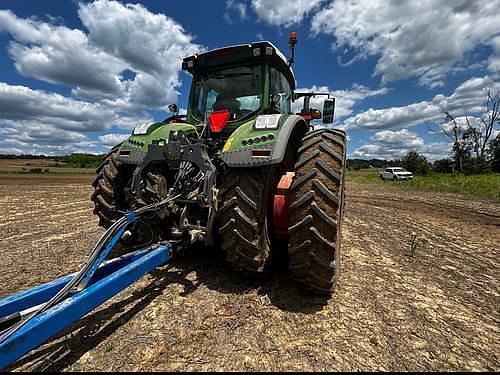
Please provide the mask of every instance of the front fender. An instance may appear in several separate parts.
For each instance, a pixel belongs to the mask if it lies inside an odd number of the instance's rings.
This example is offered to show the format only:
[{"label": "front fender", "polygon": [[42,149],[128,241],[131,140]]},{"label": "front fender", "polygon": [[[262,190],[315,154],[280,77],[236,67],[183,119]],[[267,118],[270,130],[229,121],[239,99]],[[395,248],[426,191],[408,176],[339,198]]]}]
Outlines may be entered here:
[{"label": "front fender", "polygon": [[[255,124],[260,117],[271,116],[278,116],[276,115],[260,115],[253,121],[241,126],[231,135],[223,149],[221,158],[228,167],[251,167],[278,164],[282,162],[291,138],[297,131],[301,137],[308,131],[308,125],[302,117],[297,115],[281,115],[277,121],[279,126],[275,129],[256,129]],[[264,136],[268,137],[272,135],[273,141],[260,142],[256,143],[248,144],[248,140],[254,140]],[[265,151],[259,155],[255,155],[254,150]]]},{"label": "front fender", "polygon": [[169,138],[170,133],[175,132],[183,132],[181,133],[196,135],[196,126],[186,123],[167,123],[159,122],[149,125],[149,126],[144,134],[133,134],[125,141],[122,143],[117,159],[124,164],[132,164],[137,165],[141,163],[147,154],[149,145],[154,144],[164,144]]}]

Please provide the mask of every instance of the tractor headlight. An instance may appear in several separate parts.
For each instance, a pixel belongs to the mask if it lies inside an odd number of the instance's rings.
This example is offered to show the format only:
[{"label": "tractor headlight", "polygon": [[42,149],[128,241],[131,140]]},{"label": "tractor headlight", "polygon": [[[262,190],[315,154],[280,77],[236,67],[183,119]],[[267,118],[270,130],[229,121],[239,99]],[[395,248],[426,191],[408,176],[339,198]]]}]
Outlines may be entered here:
[{"label": "tractor headlight", "polygon": [[133,135],[142,135],[147,134],[147,131],[150,125],[149,123],[144,123],[134,128],[133,133]]},{"label": "tractor headlight", "polygon": [[281,116],[281,114],[276,114],[272,115],[264,115],[258,116],[255,125],[255,129],[276,129],[278,126],[279,120]]}]

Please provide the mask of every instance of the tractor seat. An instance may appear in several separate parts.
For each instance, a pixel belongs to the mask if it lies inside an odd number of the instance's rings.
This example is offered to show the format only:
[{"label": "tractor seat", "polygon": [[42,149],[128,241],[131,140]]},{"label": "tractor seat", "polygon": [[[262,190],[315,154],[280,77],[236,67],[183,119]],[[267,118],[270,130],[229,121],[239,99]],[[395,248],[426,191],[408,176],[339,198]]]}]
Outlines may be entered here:
[{"label": "tractor seat", "polygon": [[219,95],[218,95],[212,107],[214,111],[218,111],[226,109],[232,114],[236,114],[237,117],[239,113],[241,105],[240,101],[234,98],[230,97],[226,97]]}]

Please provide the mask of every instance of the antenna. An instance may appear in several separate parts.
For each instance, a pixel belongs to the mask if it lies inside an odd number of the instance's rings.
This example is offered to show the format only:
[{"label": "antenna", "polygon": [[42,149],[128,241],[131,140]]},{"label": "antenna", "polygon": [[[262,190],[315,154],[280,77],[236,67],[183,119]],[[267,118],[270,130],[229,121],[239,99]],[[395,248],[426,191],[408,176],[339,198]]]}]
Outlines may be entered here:
[{"label": "antenna", "polygon": [[297,43],[297,33],[295,32],[291,32],[289,36],[289,46],[291,50],[291,57],[288,62],[289,66],[293,66],[291,65],[294,64],[295,60],[295,46]]}]

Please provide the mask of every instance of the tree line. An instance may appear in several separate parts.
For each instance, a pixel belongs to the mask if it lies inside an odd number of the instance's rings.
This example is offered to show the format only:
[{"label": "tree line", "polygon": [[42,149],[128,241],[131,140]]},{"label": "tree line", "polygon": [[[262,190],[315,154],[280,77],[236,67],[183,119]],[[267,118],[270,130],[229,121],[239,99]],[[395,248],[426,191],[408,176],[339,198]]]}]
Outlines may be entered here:
[{"label": "tree line", "polygon": [[364,160],[362,159],[347,159],[347,170],[357,170],[371,168],[383,169],[389,167],[402,167],[415,174],[422,175],[426,175],[432,172],[443,173],[451,172],[450,166],[452,161],[448,159],[439,160],[433,163],[430,163],[425,156],[421,155],[416,151],[410,151],[403,158],[391,160],[379,159]]},{"label": "tree line", "polygon": [[0,155],[0,159],[45,159],[50,160],[54,162],[53,167],[59,167],[82,168],[96,168],[103,161],[104,155],[99,155],[80,153],[72,153],[74,154],[63,156],[57,156],[35,155],[16,155],[10,154],[4,155]]},{"label": "tree line", "polygon": [[377,159],[363,160],[365,159],[347,159],[347,166],[348,170],[357,170],[371,168],[377,168],[381,169],[394,166],[402,167],[415,174],[420,175],[426,175],[432,172],[437,173],[453,173],[460,172],[466,174],[477,174],[494,172],[500,174],[500,132],[490,143],[483,157],[478,159],[477,156],[473,156],[470,152],[461,154],[462,160],[459,159],[457,153],[452,154],[451,158],[440,159],[430,163],[427,158],[414,150],[407,153],[403,158],[391,160]]}]

